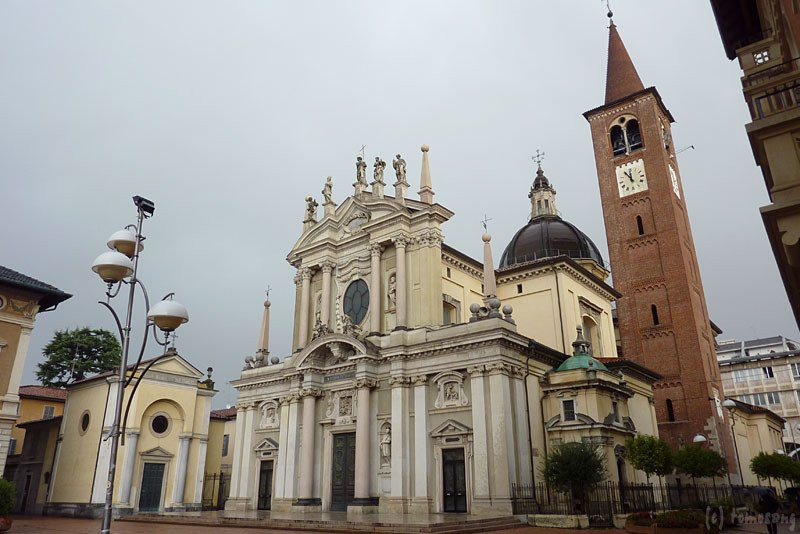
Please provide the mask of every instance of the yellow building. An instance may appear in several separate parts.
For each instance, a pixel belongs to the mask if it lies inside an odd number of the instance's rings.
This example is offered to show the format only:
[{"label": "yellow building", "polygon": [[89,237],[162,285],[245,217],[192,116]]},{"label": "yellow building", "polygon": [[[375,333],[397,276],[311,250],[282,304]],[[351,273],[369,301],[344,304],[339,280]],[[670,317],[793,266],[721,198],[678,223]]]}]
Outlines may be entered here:
[{"label": "yellow building", "polygon": [[766,482],[757,478],[749,468],[751,459],[761,452],[769,454],[783,451],[783,427],[785,420],[767,408],[756,406],[733,399],[736,406],[730,410],[732,428],[735,439],[736,451],[743,476],[743,485],[761,485]]},{"label": "yellow building", "polygon": [[[203,485],[210,430],[209,423],[212,399],[216,392],[210,379],[203,380],[203,374],[172,349],[153,365],[142,380],[131,403],[124,432],[124,441],[119,450],[114,492],[115,512],[194,510],[201,508]],[[50,491],[43,512],[50,515],[98,516],[103,507],[110,454],[110,440],[105,439],[112,426],[118,381],[115,373],[108,372],[74,383],[68,387],[68,395],[57,443]],[[133,388],[124,389],[126,406]]]},{"label": "yellow building", "polygon": [[30,340],[37,313],[54,310],[59,304],[71,296],[50,285],[0,265],[0,472],[4,472],[13,428],[18,419],[19,400],[18,391]]},{"label": "yellow building", "polygon": [[25,385],[19,387],[20,404],[19,409],[19,418],[16,425],[12,430],[9,448],[9,456],[22,453],[26,429],[19,425],[32,421],[45,420],[63,415],[64,406],[67,395],[66,389],[35,385]]},{"label": "yellow building", "polygon": [[233,459],[236,413],[236,407],[217,410],[212,410],[210,414],[207,455],[205,469],[205,480],[203,488],[203,499],[202,503],[204,509],[214,509],[223,507],[230,491],[231,470]]}]

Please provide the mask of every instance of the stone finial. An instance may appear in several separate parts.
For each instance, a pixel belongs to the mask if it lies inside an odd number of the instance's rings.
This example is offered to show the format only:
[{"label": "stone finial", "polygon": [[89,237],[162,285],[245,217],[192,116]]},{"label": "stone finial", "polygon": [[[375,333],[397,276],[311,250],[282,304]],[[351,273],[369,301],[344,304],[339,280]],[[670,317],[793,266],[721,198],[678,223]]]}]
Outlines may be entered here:
[{"label": "stone finial", "polygon": [[512,316],[513,311],[513,307],[512,306],[507,304],[502,307],[502,311],[504,316],[503,319],[512,324],[516,324],[516,323]]},{"label": "stone finial", "polygon": [[265,355],[269,353],[268,346],[269,348],[269,333],[270,311],[271,303],[268,298],[264,302],[263,306],[264,306],[260,333],[259,338],[258,353]]},{"label": "stone finial", "polygon": [[429,149],[429,145],[421,145],[422,157],[422,167],[420,183],[421,187],[418,193],[420,197],[420,201],[427,204],[432,204],[434,193],[432,187],[431,174],[430,174],[428,153]]},{"label": "stone finial", "polygon": [[496,287],[496,282],[491,246],[491,236],[486,232],[481,236],[484,244],[483,271],[484,299],[484,304],[488,303],[489,299],[496,297],[497,288]]},{"label": "stone finial", "polygon": [[577,331],[577,335],[576,340],[572,343],[574,355],[583,354],[590,355],[590,342],[584,338],[583,331],[582,327],[578,326],[576,329]]}]

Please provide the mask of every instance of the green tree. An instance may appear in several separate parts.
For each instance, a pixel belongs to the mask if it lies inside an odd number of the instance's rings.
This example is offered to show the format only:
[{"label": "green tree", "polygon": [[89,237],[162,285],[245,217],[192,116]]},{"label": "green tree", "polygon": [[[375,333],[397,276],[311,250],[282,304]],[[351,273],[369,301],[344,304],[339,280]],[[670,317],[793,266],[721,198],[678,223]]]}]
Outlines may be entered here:
[{"label": "green tree", "polygon": [[550,486],[565,492],[570,492],[580,508],[585,490],[607,479],[606,460],[605,456],[597,445],[580,442],[567,442],[555,446],[546,457],[541,473]]},{"label": "green tree", "polygon": [[43,385],[55,387],[62,387],[93,374],[113,370],[119,365],[121,352],[120,344],[112,333],[103,329],[91,329],[87,327],[57,331],[43,350],[45,361],[38,364],[36,375]]},{"label": "green tree", "polygon": [[625,454],[626,458],[634,468],[645,472],[648,482],[651,475],[655,474],[660,477],[671,473],[673,469],[673,454],[668,444],[663,440],[657,437],[649,435],[637,435],[627,441],[626,445]]},{"label": "green tree", "polygon": [[692,444],[681,447],[674,455],[674,462],[675,466],[679,472],[689,475],[692,479],[694,485],[696,477],[714,477],[724,475],[727,471],[727,467],[725,459],[716,451]]},{"label": "green tree", "polygon": [[761,452],[751,459],[750,467],[752,472],[759,478],[765,478],[769,480],[775,479],[796,482],[800,480],[800,463],[785,455],[774,453],[768,453]]}]

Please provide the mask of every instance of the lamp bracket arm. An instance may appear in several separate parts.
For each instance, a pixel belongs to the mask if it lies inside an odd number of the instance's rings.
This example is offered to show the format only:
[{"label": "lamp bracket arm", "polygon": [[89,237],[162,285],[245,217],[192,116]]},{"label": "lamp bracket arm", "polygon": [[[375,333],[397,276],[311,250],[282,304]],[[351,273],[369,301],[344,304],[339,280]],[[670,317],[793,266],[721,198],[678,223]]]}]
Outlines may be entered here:
[{"label": "lamp bracket arm", "polygon": [[[127,421],[131,405],[137,389],[143,378],[152,366],[167,356],[166,350],[162,355],[157,357],[150,361],[146,367],[144,368],[136,379],[126,405],[126,407],[121,429],[119,430],[120,434],[120,438],[122,441],[122,445],[124,445],[125,430],[127,427]],[[130,375],[132,380],[134,375]]]},{"label": "lamp bracket arm", "polygon": [[143,356],[147,344],[148,334],[148,329],[154,326],[154,324],[148,320],[146,323],[142,340],[142,342],[137,360],[133,367],[131,371],[131,375],[126,379],[125,384],[125,388],[130,384],[140,365],[142,361]]},{"label": "lamp bracket arm", "polygon": [[124,336],[122,326],[118,316],[114,309],[106,302],[98,301],[98,303],[106,307],[110,312],[115,320],[118,331],[120,337],[120,341],[124,344]]}]

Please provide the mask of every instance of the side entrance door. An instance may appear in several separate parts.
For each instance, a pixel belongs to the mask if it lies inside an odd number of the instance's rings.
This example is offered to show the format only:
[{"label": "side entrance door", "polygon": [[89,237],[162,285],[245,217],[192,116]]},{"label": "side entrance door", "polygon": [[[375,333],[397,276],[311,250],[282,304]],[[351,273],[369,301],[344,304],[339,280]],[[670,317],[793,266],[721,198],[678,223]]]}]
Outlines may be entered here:
[{"label": "side entrance door", "polygon": [[331,511],[347,511],[347,505],[354,500],[354,486],[355,446],[355,433],[333,434],[332,469],[332,489]]},{"label": "side entrance door", "polygon": [[139,501],[139,511],[159,511],[160,507],[165,464],[161,463],[153,463],[145,462],[143,470],[140,496]]},{"label": "side entrance door", "polygon": [[272,489],[273,467],[273,463],[272,459],[267,461],[261,461],[260,465],[258,497],[258,510],[270,510],[271,508]]},{"label": "side entrance door", "polygon": [[448,512],[467,513],[466,482],[464,452],[463,448],[442,450],[443,476],[443,508],[444,512]]}]

